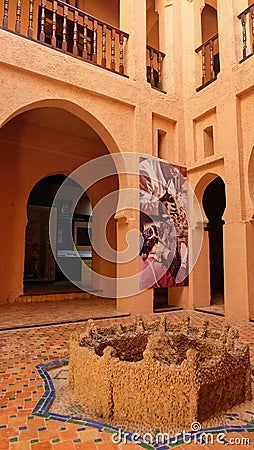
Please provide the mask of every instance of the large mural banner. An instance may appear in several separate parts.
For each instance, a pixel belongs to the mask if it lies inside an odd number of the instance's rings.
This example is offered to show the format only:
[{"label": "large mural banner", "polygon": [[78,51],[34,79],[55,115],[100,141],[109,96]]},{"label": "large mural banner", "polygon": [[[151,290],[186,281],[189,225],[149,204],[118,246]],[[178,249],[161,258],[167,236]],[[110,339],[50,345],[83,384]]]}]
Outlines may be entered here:
[{"label": "large mural banner", "polygon": [[161,160],[153,158],[140,157],[139,162],[140,196],[140,233],[141,237],[140,248],[140,289],[155,288],[165,288],[188,285],[188,237],[186,168],[169,164]]}]

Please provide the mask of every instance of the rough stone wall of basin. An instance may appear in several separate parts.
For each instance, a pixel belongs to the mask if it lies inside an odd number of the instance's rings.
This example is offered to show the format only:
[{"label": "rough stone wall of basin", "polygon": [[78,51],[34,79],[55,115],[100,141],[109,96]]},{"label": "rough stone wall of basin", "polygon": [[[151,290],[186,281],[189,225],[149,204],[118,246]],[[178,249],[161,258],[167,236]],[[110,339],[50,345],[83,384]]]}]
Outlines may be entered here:
[{"label": "rough stone wall of basin", "polygon": [[95,411],[102,419],[150,430],[157,428],[168,432],[172,426],[187,427],[194,421],[202,421],[235,405],[251,398],[251,377],[249,355],[249,349],[239,342],[237,334],[233,329],[227,328],[217,332],[209,330],[206,324],[199,328],[190,326],[186,321],[173,327],[165,322],[158,322],[150,327],[139,321],[134,328],[109,329],[100,334],[94,325],[82,335],[72,335],[70,343],[70,386],[80,398],[80,402]]},{"label": "rough stone wall of basin", "polygon": [[112,416],[112,391],[110,375],[107,364],[108,362],[105,358],[97,356],[94,352],[89,349],[79,346],[78,341],[75,340],[75,337],[72,337],[70,343],[70,350],[71,356],[69,366],[69,374],[70,387],[73,388],[80,398],[81,403],[83,403],[94,410],[98,415],[106,420]]}]

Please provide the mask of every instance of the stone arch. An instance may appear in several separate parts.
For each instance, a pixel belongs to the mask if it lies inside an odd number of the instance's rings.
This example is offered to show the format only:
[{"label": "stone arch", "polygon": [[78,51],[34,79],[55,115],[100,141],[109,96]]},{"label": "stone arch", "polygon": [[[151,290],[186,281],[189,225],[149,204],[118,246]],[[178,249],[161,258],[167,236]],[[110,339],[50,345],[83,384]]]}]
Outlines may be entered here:
[{"label": "stone arch", "polygon": [[159,16],[157,11],[156,10],[156,5],[155,0],[148,0],[146,3],[146,28],[147,44],[159,49]]},{"label": "stone arch", "polygon": [[205,3],[206,4],[212,7],[217,10],[217,0],[206,0],[204,4],[205,7]]},{"label": "stone arch", "polygon": [[218,33],[217,9],[213,6],[206,2],[203,9],[202,8],[201,17],[202,41],[203,42],[207,41],[209,39],[217,33]]},{"label": "stone arch", "polygon": [[[70,244],[64,231],[68,219],[73,230],[73,241],[77,251],[86,251],[90,255],[85,259],[83,259],[84,263],[91,268],[93,263],[92,258],[92,249],[90,239],[85,232],[92,228],[90,221],[90,216],[92,212],[91,202],[87,193],[84,193],[82,187],[74,181],[68,180],[63,173],[58,173],[41,179],[35,184],[30,192],[27,204],[27,219],[25,247],[24,262],[24,291],[31,293],[37,289],[38,283],[43,282],[64,282],[64,285],[56,284],[54,288],[56,293],[60,293],[59,288],[70,289],[75,290],[75,288],[62,271],[58,263],[58,253],[54,255],[50,244],[49,227],[49,223],[50,215],[53,214],[52,219],[55,225],[51,231],[51,238],[55,248],[57,247],[58,251],[66,250]],[[67,196],[60,202],[53,202],[59,188],[64,181],[68,182],[69,187],[66,191]],[[69,217],[66,218],[62,217],[61,209],[64,205],[69,207]],[[82,272],[82,261],[73,260],[78,274]],[[72,199],[73,195],[78,197],[82,194],[76,206],[73,203]],[[86,284],[91,285],[91,277],[86,272]],[[85,242],[80,241],[80,232]],[[44,292],[47,292],[48,287],[46,285]],[[61,242],[58,241],[61,232]],[[71,245],[70,250],[74,250]],[[42,293],[44,289],[40,289]]]},{"label": "stone arch", "polygon": [[[0,125],[0,134],[2,128],[6,125],[13,119],[28,111],[36,110],[40,108],[59,108],[64,110],[83,121],[85,123],[95,132],[105,145],[110,155],[111,154],[118,154],[117,163],[121,168],[120,171],[125,173],[126,165],[124,159],[119,155],[122,155],[121,151],[115,139],[110,132],[104,125],[104,124],[88,111],[79,105],[68,100],[62,99],[44,99],[32,103],[28,103],[9,115]],[[129,178],[129,174],[127,173],[123,176],[119,176],[119,186],[125,185]],[[64,168],[60,169],[61,173],[66,173],[67,176],[70,172],[68,169]],[[50,173],[46,173],[39,177],[38,177],[37,181],[44,177],[52,174]],[[31,187],[36,183],[36,179]]]},{"label": "stone arch", "polygon": [[208,231],[209,249],[210,285],[211,304],[217,305],[218,303],[222,305],[224,298],[224,246],[223,227],[224,223],[223,216],[226,206],[225,184],[221,177],[217,177],[209,183],[204,192],[202,202],[208,221],[206,228],[207,233]]},{"label": "stone arch", "polygon": [[225,182],[222,175],[220,173],[212,172],[208,172],[202,176],[196,184],[193,190],[194,190],[196,196],[198,200],[205,222],[207,218],[202,204],[202,200],[204,192],[208,185],[218,177],[219,177]]},{"label": "stone arch", "polygon": [[[68,175],[83,163],[102,155],[121,153],[114,139],[100,121],[77,105],[63,100],[46,100],[26,105],[15,112],[6,119],[0,131],[0,135],[3,146],[3,160],[2,167],[4,175],[1,181],[1,189],[5,189],[6,197],[3,202],[3,208],[5,208],[5,218],[0,226],[1,230],[5,270],[2,274],[2,283],[5,287],[0,298],[0,302],[13,301],[23,293],[24,250],[27,219],[27,200],[34,185],[41,179],[56,173],[63,173]],[[103,194],[119,189],[119,182],[116,169],[114,180],[109,183],[102,179],[94,197],[95,204]],[[115,263],[107,266],[98,258],[97,265],[99,274],[101,269],[105,275],[115,274],[116,267]],[[108,233],[111,237],[112,247],[116,246],[116,221],[112,218]],[[68,129],[64,127],[66,117],[71,125]],[[58,120],[54,121],[55,110],[59,112]],[[30,130],[37,131],[32,136]],[[90,137],[89,144],[84,145]],[[78,129],[80,134],[75,134]],[[75,142],[74,136],[78,138]],[[3,283],[7,278],[8,282]]]},{"label": "stone arch", "polygon": [[36,177],[36,179],[32,181],[31,182],[29,187],[26,193],[25,199],[26,205],[28,202],[28,200],[33,190],[38,183],[44,179],[61,174],[61,175],[68,176],[68,170],[59,168],[59,170],[55,171],[51,171],[47,172],[41,177]]},{"label": "stone arch", "polygon": [[[193,287],[195,294],[195,306],[198,308],[202,307],[205,311],[209,307],[218,308],[223,312],[224,292],[224,276],[223,253],[224,246],[223,239],[223,226],[224,222],[223,217],[225,213],[219,202],[217,209],[217,203],[214,202],[216,208],[212,208],[212,200],[217,185],[216,180],[221,180],[221,185],[225,187],[225,183],[219,171],[213,171],[205,174],[199,179],[194,188],[194,191],[202,211],[203,219],[204,234],[202,246],[199,258],[194,269],[193,278]],[[215,214],[217,210],[218,208],[218,214]]]},{"label": "stone arch", "polygon": [[62,99],[45,99],[30,103],[29,103],[21,107],[9,115],[1,124],[1,128],[5,125],[11,120],[21,114],[28,111],[40,108],[53,107],[63,109],[82,120],[86,123],[95,131],[105,144],[107,146],[109,153],[120,153],[120,150],[114,138],[103,124],[96,117],[86,110],[80,106],[68,100]]}]

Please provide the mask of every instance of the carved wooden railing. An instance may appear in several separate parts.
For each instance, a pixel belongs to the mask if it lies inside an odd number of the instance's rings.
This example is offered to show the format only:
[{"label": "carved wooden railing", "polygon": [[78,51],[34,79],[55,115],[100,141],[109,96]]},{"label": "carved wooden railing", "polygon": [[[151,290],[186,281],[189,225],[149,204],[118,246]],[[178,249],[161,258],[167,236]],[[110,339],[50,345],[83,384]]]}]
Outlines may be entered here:
[{"label": "carved wooden railing", "polygon": [[34,0],[0,0],[3,6],[2,17],[3,17],[2,26],[4,28],[51,46],[71,55],[75,56],[123,75],[125,74],[124,65],[124,47],[129,35],[115,27],[112,26],[61,0],[41,0],[39,6],[35,5]]},{"label": "carved wooden railing", "polygon": [[217,34],[212,37],[200,45],[195,51],[197,53],[201,52],[202,56],[202,85],[196,90],[198,91],[212,82],[217,79],[217,75],[220,71],[219,50],[219,44],[218,46],[219,41],[218,34]]},{"label": "carved wooden railing", "polygon": [[165,54],[154,48],[148,45],[147,46],[147,80],[151,85],[154,88],[156,88],[162,91],[163,90],[162,75],[162,63],[165,56]]},{"label": "carved wooden railing", "polygon": [[241,61],[243,61],[249,57],[254,54],[254,3],[251,5],[239,14],[238,17],[240,19],[242,27],[242,37],[243,47],[242,51],[243,53],[243,57]]}]

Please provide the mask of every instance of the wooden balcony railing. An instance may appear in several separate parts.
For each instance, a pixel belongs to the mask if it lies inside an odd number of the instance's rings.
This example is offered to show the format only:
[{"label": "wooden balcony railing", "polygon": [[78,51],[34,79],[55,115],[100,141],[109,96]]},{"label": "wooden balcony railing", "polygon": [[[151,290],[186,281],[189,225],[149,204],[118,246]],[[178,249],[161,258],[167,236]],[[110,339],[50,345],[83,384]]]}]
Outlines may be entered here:
[{"label": "wooden balcony railing", "polygon": [[238,15],[238,17],[241,21],[242,29],[242,34],[243,50],[242,48],[243,56],[241,62],[245,60],[254,54],[254,3],[251,5]]},{"label": "wooden balcony railing", "polygon": [[219,42],[218,33],[199,46],[195,51],[197,53],[202,53],[202,82],[201,86],[197,88],[197,92],[203,88],[212,82],[217,79],[217,75],[220,71],[219,48]]},{"label": "wooden balcony railing", "polygon": [[125,44],[128,38],[128,34],[90,15],[83,11],[60,0],[0,0],[3,7],[1,14],[2,18],[2,27],[32,39],[48,45],[59,50],[117,73],[124,75],[124,52]]},{"label": "wooden balcony railing", "polygon": [[147,80],[151,85],[152,87],[157,89],[163,91],[162,76],[162,62],[165,56],[165,54],[148,45],[147,46]]}]

